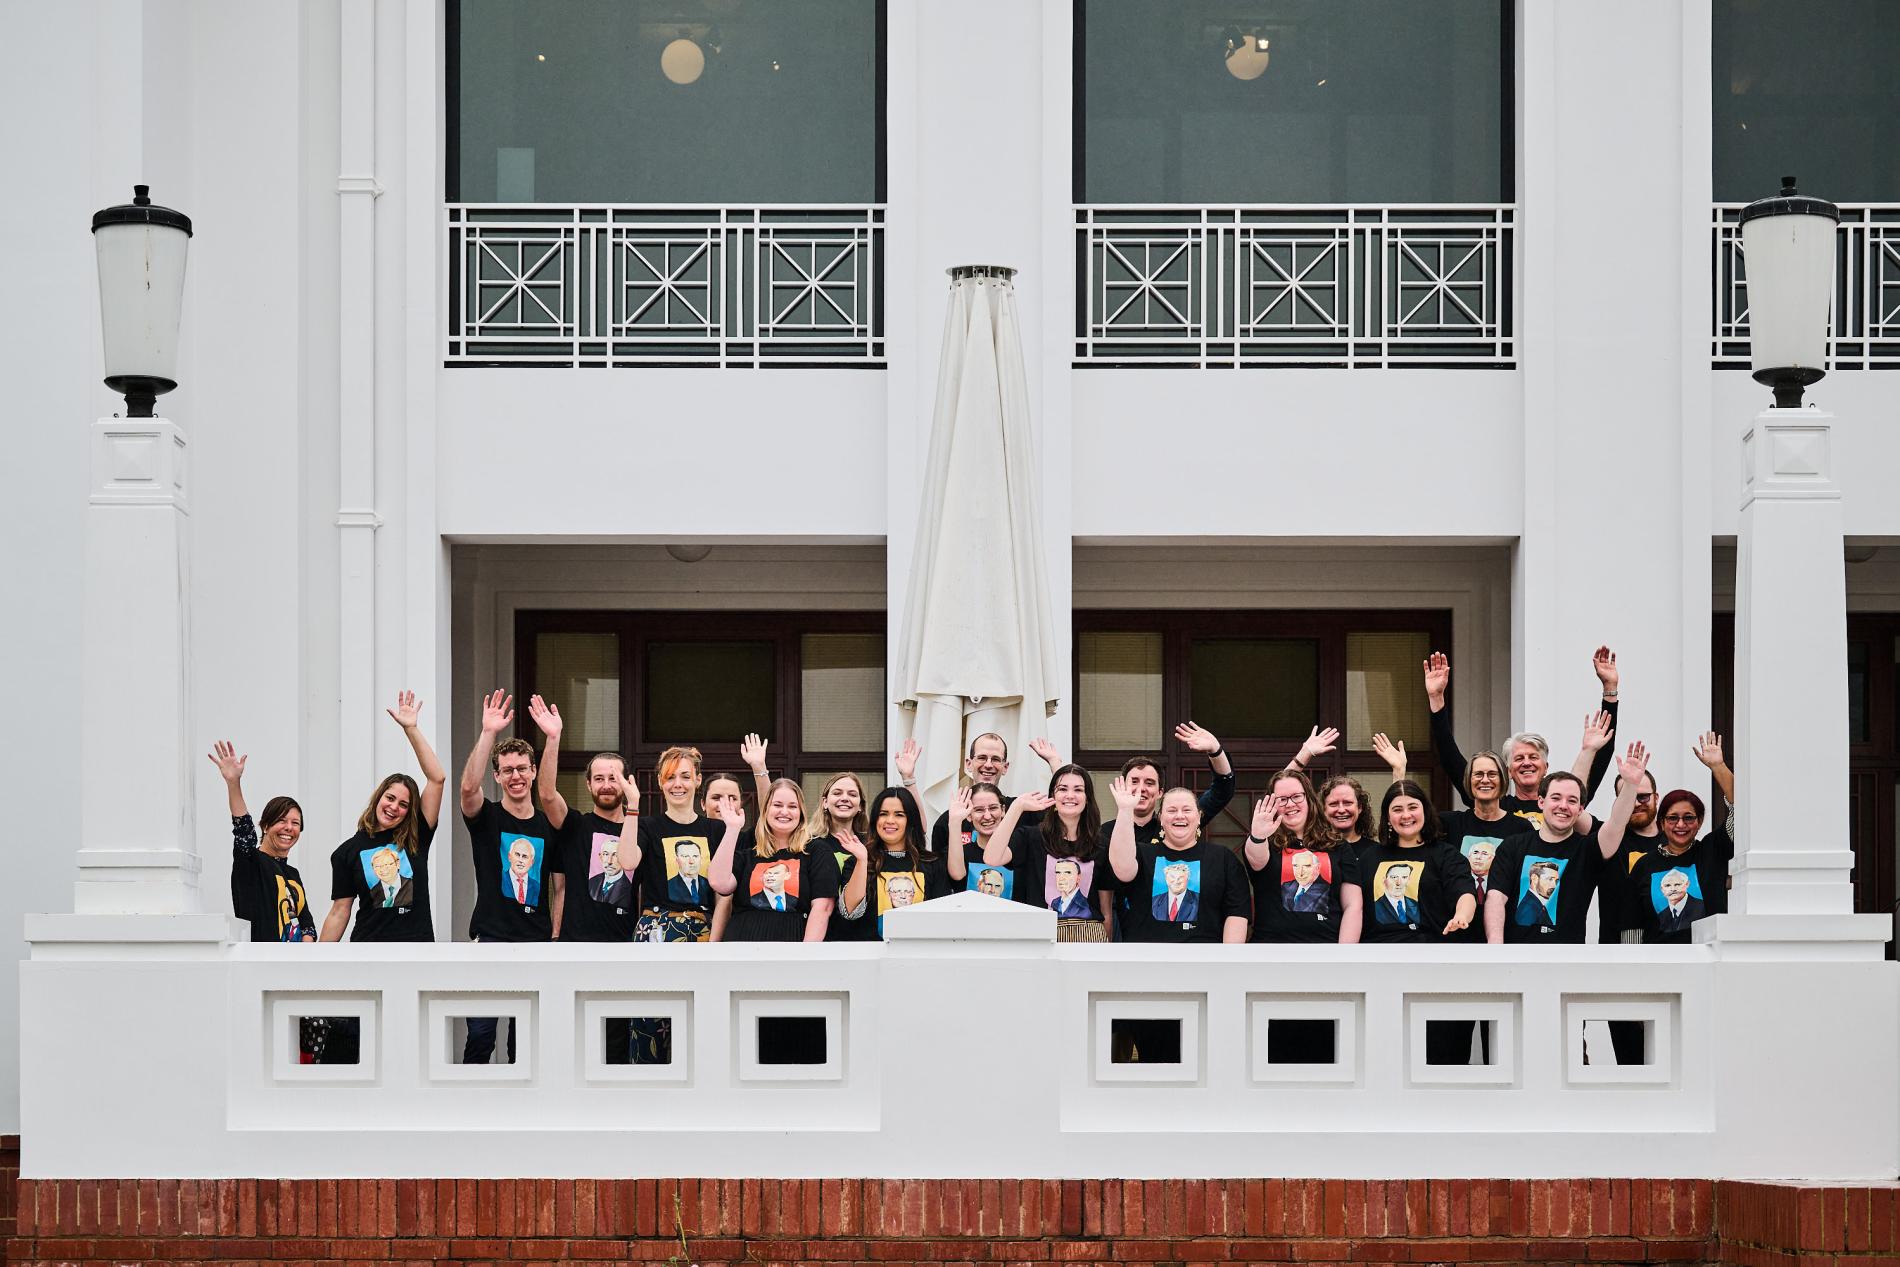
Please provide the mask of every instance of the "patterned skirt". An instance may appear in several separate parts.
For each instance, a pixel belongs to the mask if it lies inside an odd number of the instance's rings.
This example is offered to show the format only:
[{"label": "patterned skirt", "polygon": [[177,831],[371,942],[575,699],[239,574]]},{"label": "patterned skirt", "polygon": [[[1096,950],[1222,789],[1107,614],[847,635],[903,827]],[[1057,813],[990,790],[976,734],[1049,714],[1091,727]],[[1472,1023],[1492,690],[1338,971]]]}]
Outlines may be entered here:
[{"label": "patterned skirt", "polygon": [[710,919],[704,912],[697,910],[674,911],[658,907],[649,907],[641,913],[635,927],[633,942],[642,943],[708,942],[710,937]]},{"label": "patterned skirt", "polygon": [[1106,943],[1108,939],[1105,924],[1099,920],[1062,918],[1057,921],[1057,942],[1088,943]]}]

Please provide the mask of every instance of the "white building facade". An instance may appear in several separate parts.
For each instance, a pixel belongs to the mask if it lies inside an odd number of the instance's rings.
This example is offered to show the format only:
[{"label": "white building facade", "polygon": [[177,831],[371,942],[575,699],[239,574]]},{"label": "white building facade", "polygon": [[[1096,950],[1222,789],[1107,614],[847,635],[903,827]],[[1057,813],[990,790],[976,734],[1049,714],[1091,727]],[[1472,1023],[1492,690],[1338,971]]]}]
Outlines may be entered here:
[{"label": "white building facade", "polygon": [[[115,773],[78,757],[88,422],[120,407],[101,384],[89,214],[141,182],[194,220],[178,390],[159,404],[190,438],[190,732],[249,752],[248,791],[299,797],[307,829],[294,857],[322,906],[328,857],[381,775],[412,760],[382,708],[408,687],[451,773],[469,749],[488,688],[556,697],[570,718],[569,753],[615,748],[642,766],[675,739],[731,761],[744,729],[774,738],[774,764],[809,782],[843,768],[877,777],[908,726],[887,685],[909,583],[949,266],[1014,266],[1042,481],[1043,535],[1068,684],[1049,737],[1093,768],[1164,750],[1174,779],[1197,774],[1167,730],[1190,714],[1226,739],[1246,789],[1259,787],[1316,723],[1347,732],[1333,769],[1375,774],[1374,729],[1430,749],[1416,664],[1431,649],[1452,654],[1455,729],[1466,753],[1538,729],[1566,759],[1596,693],[1591,650],[1613,646],[1624,676],[1620,738],[1648,741],[1660,785],[1704,788],[1686,748],[1699,730],[1728,730],[1743,435],[1768,396],[1748,375],[1720,173],[1784,155],[1723,149],[1735,109],[1782,109],[1746,6],[1709,0],[1527,0],[1444,6],[1434,56],[1445,116],[1418,123],[1326,103],[1381,67],[1346,43],[1355,26],[1290,5],[1164,6],[1219,99],[1137,118],[1140,12],[1094,0],[873,0],[825,6],[864,28],[774,51],[747,31],[760,5],[707,3],[633,15],[590,48],[580,18],[469,0],[311,0],[300,4],[122,1],[8,7],[8,45],[30,52],[5,80],[9,240],[28,245],[5,338],[26,393],[7,438],[24,538],[7,562],[27,791],[37,805],[76,806]],[[1825,188],[1852,136],[1811,135],[1801,188],[1844,205],[1834,370],[1808,397],[1834,415],[1832,473],[1844,493],[1852,746],[1851,794],[1857,911],[1892,910],[1900,755],[1900,504],[1887,491],[1900,447],[1900,195]],[[856,201],[796,182],[729,201],[619,179],[619,162],[690,174],[721,162],[717,136],[640,149],[640,116],[570,120],[620,158],[568,179],[559,147],[522,143],[504,113],[555,110],[525,75],[647,78],[628,94],[717,89],[720,74],[795,75],[823,54],[865,69],[814,133],[860,146],[833,173]],[[16,855],[8,916],[70,909],[78,823],[70,814]],[[223,909],[228,840],[217,772],[195,768],[195,841],[206,909]],[[459,826],[435,873],[438,940],[462,939],[472,898]],[[1713,975],[1665,958],[1701,1026]],[[1228,29],[1272,43],[1258,78],[1232,63]],[[767,85],[721,114],[813,108]],[[678,85],[658,59],[684,38],[707,65]],[[18,1068],[0,1075],[0,1129],[19,1129]],[[1231,149],[1237,174],[1223,199],[1195,195]],[[1827,31],[1888,19],[1842,3]],[[1866,49],[1841,53],[1849,104]]]}]

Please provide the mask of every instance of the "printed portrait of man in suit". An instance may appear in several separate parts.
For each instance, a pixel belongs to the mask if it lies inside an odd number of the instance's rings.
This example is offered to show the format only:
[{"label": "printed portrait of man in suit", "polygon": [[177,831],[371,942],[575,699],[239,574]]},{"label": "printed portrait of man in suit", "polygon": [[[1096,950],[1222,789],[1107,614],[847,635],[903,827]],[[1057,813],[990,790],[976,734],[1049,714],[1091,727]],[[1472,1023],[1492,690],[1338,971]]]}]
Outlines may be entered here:
[{"label": "printed portrait of man in suit", "polygon": [[1159,890],[1152,896],[1152,917],[1157,920],[1186,923],[1195,921],[1198,915],[1199,890],[1197,885],[1199,864],[1179,859],[1170,859],[1158,866],[1156,879]]},{"label": "printed portrait of man in suit", "polygon": [[[1047,893],[1048,905],[1060,918],[1093,919],[1093,913],[1087,890],[1083,864],[1074,858],[1053,858],[1048,860],[1048,878],[1050,889]],[[1088,869],[1092,873],[1092,862]]]},{"label": "printed portrait of man in suit", "polygon": [[1561,877],[1561,866],[1557,861],[1546,859],[1530,860],[1525,874],[1523,891],[1518,900],[1515,921],[1519,926],[1555,928],[1556,895]]},{"label": "printed portrait of man in suit", "polygon": [[590,864],[589,886],[590,895],[597,901],[617,907],[631,905],[633,879],[620,869],[618,858],[619,836],[606,833],[595,833],[593,837],[593,854]]},{"label": "printed portrait of man in suit", "polygon": [[521,905],[532,907],[540,904],[541,888],[541,847],[543,842],[537,838],[503,832],[500,843],[506,869],[502,877],[502,886],[505,894]]},{"label": "printed portrait of man in suit", "polygon": [[1409,862],[1387,862],[1380,868],[1380,894],[1374,906],[1375,919],[1380,923],[1416,926],[1420,919],[1415,893],[1416,866]]},{"label": "printed portrait of man in suit", "polygon": [[400,851],[391,845],[368,851],[367,863],[373,888],[372,901],[381,909],[401,909],[413,905],[413,885],[410,872]]},{"label": "printed portrait of man in suit", "polygon": [[1658,919],[1658,928],[1664,932],[1677,932],[1687,929],[1689,925],[1706,914],[1705,904],[1700,895],[1697,879],[1693,874],[1693,869],[1673,868],[1656,876],[1653,882],[1652,898]]},{"label": "printed portrait of man in suit", "polygon": [[1282,874],[1284,878],[1281,886],[1284,910],[1291,912],[1325,912],[1329,907],[1330,880],[1322,875],[1322,859],[1314,851],[1302,849],[1283,855]]},{"label": "printed portrait of man in suit", "polygon": [[1005,872],[995,867],[984,867],[977,873],[975,886],[976,891],[998,897],[1008,896]]},{"label": "printed portrait of man in suit", "polygon": [[664,843],[669,846],[672,863],[667,884],[667,898],[676,903],[691,906],[702,906],[710,883],[701,874],[703,856],[700,842],[691,838],[679,838]]}]

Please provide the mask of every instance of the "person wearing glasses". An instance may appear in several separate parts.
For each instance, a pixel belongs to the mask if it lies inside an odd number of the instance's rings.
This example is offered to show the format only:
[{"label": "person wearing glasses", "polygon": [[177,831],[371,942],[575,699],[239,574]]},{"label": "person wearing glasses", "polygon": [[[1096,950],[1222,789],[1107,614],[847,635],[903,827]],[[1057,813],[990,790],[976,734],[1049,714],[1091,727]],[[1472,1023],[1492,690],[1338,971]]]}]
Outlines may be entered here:
[{"label": "person wearing glasses", "polygon": [[1640,931],[1643,944],[1686,944],[1692,940],[1692,926],[1697,919],[1725,912],[1730,868],[1734,856],[1733,827],[1734,776],[1724,757],[1722,737],[1710,731],[1699,736],[1691,752],[1711,772],[1723,798],[1725,811],[1719,824],[1706,835],[1699,835],[1708,817],[1701,797],[1686,789],[1675,789],[1661,797],[1654,817],[1660,831],[1648,842],[1627,838],[1621,842],[1628,855],[1625,901],[1631,927]]},{"label": "person wearing glasses", "polygon": [[[1488,894],[1491,865],[1503,840],[1517,834],[1535,830],[1537,824],[1520,813],[1506,810],[1501,802],[1506,786],[1505,764],[1500,754],[1488,749],[1473,754],[1466,765],[1462,791],[1470,808],[1447,811],[1439,817],[1442,839],[1462,855],[1471,873],[1480,912]],[[1446,935],[1446,940],[1480,943],[1485,940],[1482,920],[1472,920],[1469,926]]]}]

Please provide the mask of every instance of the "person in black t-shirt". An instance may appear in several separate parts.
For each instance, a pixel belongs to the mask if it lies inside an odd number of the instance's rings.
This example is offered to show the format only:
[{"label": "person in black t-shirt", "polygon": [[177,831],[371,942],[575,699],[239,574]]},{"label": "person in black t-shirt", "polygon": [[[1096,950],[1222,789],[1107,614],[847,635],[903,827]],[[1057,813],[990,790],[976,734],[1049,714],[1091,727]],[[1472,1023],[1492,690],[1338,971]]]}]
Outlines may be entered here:
[{"label": "person in black t-shirt", "polygon": [[[625,818],[637,815],[637,802],[626,802],[621,789],[626,783],[626,759],[614,751],[598,753],[589,760],[585,779],[592,806],[585,812],[573,814],[558,786],[558,759],[564,724],[557,709],[535,694],[530,701],[530,716],[546,738],[537,771],[536,798],[557,838],[555,850],[564,896],[553,925],[552,938],[586,942],[625,942],[631,940],[638,913],[637,872],[622,870],[619,849]],[[625,1045],[614,1042],[612,1051]]]},{"label": "person in black t-shirt", "polygon": [[1479,916],[1468,927],[1449,936],[1448,941],[1482,943],[1485,939],[1482,915],[1489,889],[1491,872],[1500,845],[1508,837],[1537,828],[1532,820],[1504,809],[1500,803],[1506,785],[1504,760],[1489,749],[1472,754],[1465,768],[1463,794],[1471,808],[1446,811],[1438,816],[1444,840],[1459,851],[1469,869],[1476,893]]},{"label": "person in black t-shirt", "polygon": [[[1003,823],[986,846],[983,860],[986,865],[1012,867],[1018,879],[1014,898],[1024,903],[1049,909],[1057,915],[1057,940],[1063,942],[1102,943],[1111,939],[1116,882],[1100,837],[1101,823],[1087,770],[1070,763],[1054,771],[1048,794],[1029,794],[1013,803]],[[1041,822],[1025,823],[1019,820],[1031,810],[1041,810]]]},{"label": "person in black t-shirt", "polygon": [[1623,881],[1630,925],[1640,931],[1644,944],[1687,944],[1693,940],[1693,924],[1706,916],[1725,913],[1730,866],[1735,852],[1732,838],[1734,777],[1724,759],[1721,736],[1705,731],[1693,748],[1694,756],[1712,771],[1728,811],[1711,834],[1698,840],[1697,833],[1707,818],[1701,797],[1685,789],[1675,789],[1661,797],[1658,816],[1661,827],[1659,838],[1638,849],[1626,835],[1619,856],[1626,859],[1627,875],[1617,877]]},{"label": "person in black t-shirt", "polygon": [[743,818],[734,807],[725,807],[726,831],[714,855],[710,876],[714,889],[731,903],[720,903],[727,917],[714,925],[714,941],[823,941],[838,895],[837,868],[829,848],[812,848],[811,828],[800,787],[787,778],[773,781],[750,840],[740,841]]},{"label": "person in black t-shirt", "polygon": [[[963,769],[964,786],[973,786],[986,783],[999,788],[999,798],[1006,809],[1012,799],[1000,793],[1001,782],[1010,767],[1007,746],[1002,737],[991,731],[973,738]],[[946,857],[951,853],[948,810],[937,816],[930,828],[930,852]],[[1061,755],[1046,737],[1030,740],[1029,747],[1052,771],[1062,764]],[[902,774],[906,786],[916,788],[911,774]],[[920,806],[927,815],[929,807],[920,801]],[[965,820],[966,836],[970,824]]]},{"label": "person in black t-shirt", "polygon": [[[518,737],[496,743],[498,734],[514,721],[512,698],[499,688],[484,700],[481,730],[462,771],[458,800],[470,838],[476,897],[469,928],[472,939],[485,942],[550,941],[563,900],[564,878],[550,858],[555,835],[546,815],[531,801],[536,768],[532,746]],[[497,1028],[496,1018],[468,1018],[463,1063],[487,1063],[494,1052]],[[484,798],[484,782],[491,761],[502,796],[498,802]],[[507,1050],[507,1063],[515,1061],[515,1028],[511,1020]]]},{"label": "person in black t-shirt", "polygon": [[[1347,848],[1354,856],[1374,842],[1374,824],[1369,799],[1362,784],[1351,775],[1341,774],[1327,779],[1317,792],[1321,814],[1336,844]],[[1402,768],[1394,777],[1403,777]]]},{"label": "person in black t-shirt", "polygon": [[1252,887],[1253,920],[1250,940],[1259,943],[1294,942],[1355,944],[1361,939],[1362,905],[1357,884],[1357,856],[1350,847],[1337,843],[1309,779],[1300,771],[1288,769],[1275,776],[1267,794],[1256,804],[1243,854]]},{"label": "person in black t-shirt", "polygon": [[[1535,825],[1541,823],[1539,804],[1544,777],[1549,773],[1549,746],[1542,736],[1527,732],[1512,735],[1503,746],[1502,753],[1512,785],[1499,802],[1507,812],[1518,813]],[[1456,788],[1466,789],[1466,763],[1457,745],[1446,708],[1446,692],[1450,678],[1450,662],[1444,654],[1436,651],[1423,662],[1424,683],[1430,711],[1430,727],[1435,754]],[[1593,670],[1602,687],[1602,732],[1606,743],[1616,724],[1619,705],[1620,673],[1613,650],[1603,645],[1593,653]],[[1607,773],[1612,753],[1608,746],[1581,750],[1572,768],[1580,781],[1585,810]],[[1468,791],[1464,794],[1468,805],[1475,805]],[[1583,826],[1586,831],[1593,825],[1586,817]],[[1586,735],[1592,733],[1587,723]]]},{"label": "person in black t-shirt", "polygon": [[834,836],[833,856],[840,872],[840,897],[826,934],[827,941],[876,941],[883,935],[883,917],[892,910],[943,896],[952,891],[944,858],[928,853],[923,814],[907,787],[885,787],[873,797],[869,808],[870,838],[864,841]]},{"label": "person in black t-shirt", "polygon": [[411,691],[403,691],[389,713],[407,737],[425,780],[420,787],[408,774],[394,773],[381,780],[359,817],[355,834],[336,848],[330,857],[332,904],[323,921],[322,940],[339,942],[356,914],[351,940],[363,942],[433,942],[429,858],[446,784],[446,772],[418,724],[422,704]]},{"label": "person in black t-shirt", "polygon": [[1014,897],[1016,878],[1014,868],[987,864],[984,853],[1008,813],[1001,789],[990,783],[978,783],[956,791],[946,812],[948,851],[945,856],[948,875],[954,890],[979,892],[1007,900]]},{"label": "person in black t-shirt", "polygon": [[1121,888],[1125,918],[1123,941],[1165,943],[1243,943],[1247,940],[1251,900],[1244,866],[1231,849],[1200,838],[1201,816],[1196,795],[1186,788],[1172,788],[1161,797],[1157,815],[1162,839],[1152,846],[1137,841],[1135,818],[1139,795],[1126,779],[1118,777],[1110,784],[1118,815],[1110,828],[1109,861]]},{"label": "person in black t-shirt", "polygon": [[[725,832],[720,817],[724,804],[743,805],[740,781],[723,773],[704,781],[702,802],[695,807],[694,794],[701,790],[701,754],[697,748],[676,746],[663,751],[654,769],[664,805],[660,815],[630,816],[623,822],[619,859],[624,874],[637,878],[641,908],[632,938],[643,943],[709,942],[717,899],[708,875],[714,850]],[[638,793],[623,778],[622,797],[629,806],[638,806]]]},{"label": "person in black t-shirt", "polygon": [[317,940],[300,872],[287,861],[291,849],[302,836],[302,808],[290,796],[273,797],[265,806],[258,825],[254,825],[241,790],[241,778],[249,757],[238,755],[229,741],[218,741],[209,757],[225,782],[233,836],[231,888],[234,915],[248,923],[252,942],[296,942]]},{"label": "person in black t-shirt", "polygon": [[1585,938],[1587,914],[1605,862],[1615,856],[1649,757],[1645,748],[1637,741],[1618,767],[1624,782],[1608,820],[1594,837],[1576,831],[1583,812],[1583,781],[1571,771],[1556,771],[1545,777],[1541,801],[1542,823],[1538,830],[1513,835],[1500,845],[1492,869],[1484,916],[1487,943],[1581,944]]}]

